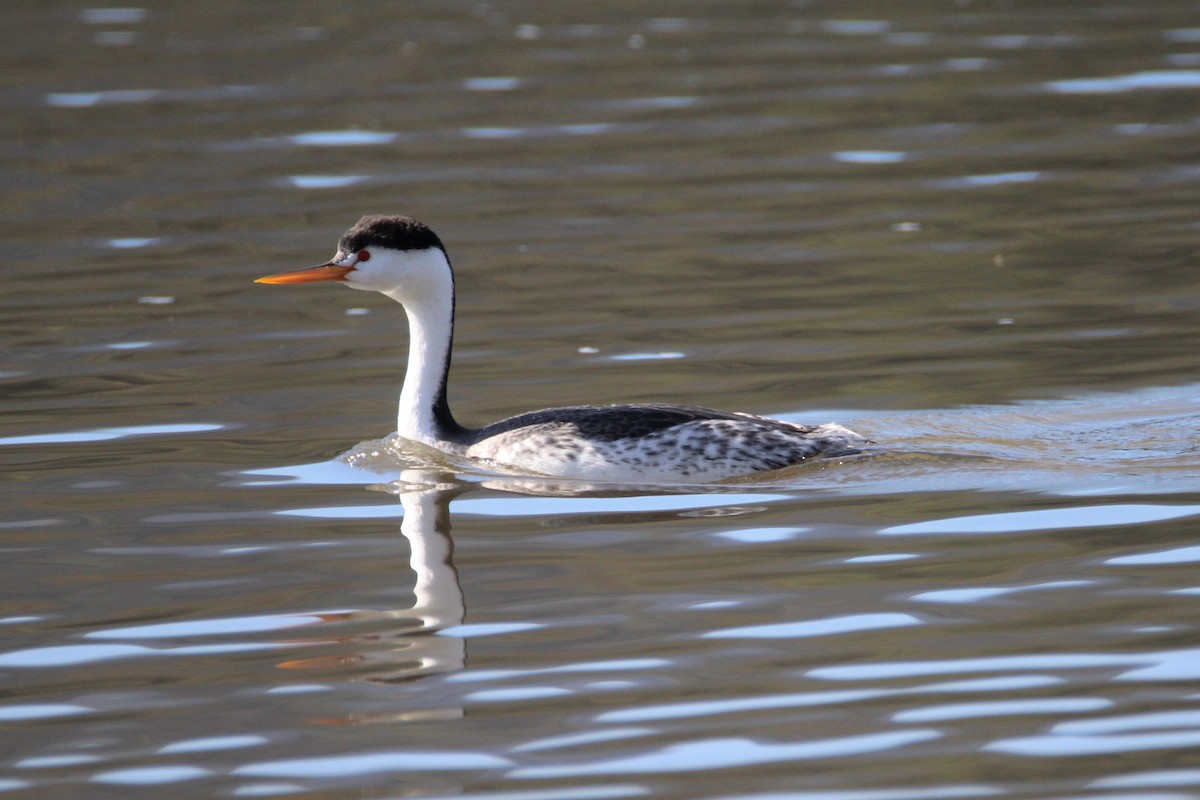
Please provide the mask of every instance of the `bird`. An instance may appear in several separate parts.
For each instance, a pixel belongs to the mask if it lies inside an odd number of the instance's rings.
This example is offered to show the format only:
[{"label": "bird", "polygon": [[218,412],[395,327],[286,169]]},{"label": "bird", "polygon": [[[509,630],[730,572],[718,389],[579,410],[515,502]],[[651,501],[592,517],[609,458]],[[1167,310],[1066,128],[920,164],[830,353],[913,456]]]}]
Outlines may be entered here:
[{"label": "bird", "polygon": [[396,215],[365,215],[340,238],[333,259],[319,266],[260,277],[255,282],[282,285],[335,280],[353,289],[379,292],[401,304],[409,322],[408,362],[399,401],[396,433],[403,439],[501,472],[612,483],[697,484],[755,475],[804,463],[816,457],[856,454],[867,439],[838,424],[804,425],[746,413],[721,411],[698,406],[653,403],[569,406],[522,413],[480,428],[464,427],[451,414],[447,394],[455,316],[455,275],[442,240],[427,225],[411,217]]}]

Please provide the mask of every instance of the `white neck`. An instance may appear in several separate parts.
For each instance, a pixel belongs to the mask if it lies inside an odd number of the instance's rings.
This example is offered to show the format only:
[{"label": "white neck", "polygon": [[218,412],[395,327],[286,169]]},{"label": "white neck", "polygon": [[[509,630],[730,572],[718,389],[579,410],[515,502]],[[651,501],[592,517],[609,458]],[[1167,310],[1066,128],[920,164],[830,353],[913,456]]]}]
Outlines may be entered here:
[{"label": "white neck", "polygon": [[[422,270],[421,281],[383,292],[402,304],[409,322],[409,348],[407,368],[399,400],[397,432],[403,437],[441,449],[447,434],[446,423],[454,424],[444,406],[444,419],[438,419],[437,406],[442,401],[452,339],[454,316],[454,294],[453,277],[447,262],[440,268]],[[444,260],[440,251],[430,251],[438,258]]]}]

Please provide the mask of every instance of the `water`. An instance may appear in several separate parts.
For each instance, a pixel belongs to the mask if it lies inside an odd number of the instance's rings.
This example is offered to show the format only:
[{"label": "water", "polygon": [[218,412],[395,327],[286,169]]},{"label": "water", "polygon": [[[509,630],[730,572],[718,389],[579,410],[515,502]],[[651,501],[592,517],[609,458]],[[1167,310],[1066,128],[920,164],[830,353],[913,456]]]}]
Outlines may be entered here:
[{"label": "water", "polygon": [[[5,267],[0,595],[0,790],[17,797],[740,798],[1200,798],[1200,646],[1196,623],[1199,511],[1200,291],[1196,291],[1200,38],[1195,1],[1078,5],[949,3],[576,5],[163,3],[146,9],[11,4],[1,47]],[[869,453],[715,487],[631,491],[426,468],[376,451],[391,427],[404,345],[400,311],[384,298],[327,287],[255,287],[253,277],[319,262],[358,215],[412,212],[440,232],[459,271],[459,321],[451,399],[472,425],[539,406],[620,400],[689,402],[854,427],[878,442]]]}]

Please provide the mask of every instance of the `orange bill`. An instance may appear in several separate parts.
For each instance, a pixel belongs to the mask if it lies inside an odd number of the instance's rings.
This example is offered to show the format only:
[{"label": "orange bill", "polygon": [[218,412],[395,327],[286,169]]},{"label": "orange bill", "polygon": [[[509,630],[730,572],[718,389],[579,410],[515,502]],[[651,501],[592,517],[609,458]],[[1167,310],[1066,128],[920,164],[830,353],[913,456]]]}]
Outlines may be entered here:
[{"label": "orange bill", "polygon": [[344,266],[331,263],[305,269],[266,276],[256,279],[255,283],[274,284],[288,284],[335,280],[346,280],[345,276],[355,268],[351,266]]}]

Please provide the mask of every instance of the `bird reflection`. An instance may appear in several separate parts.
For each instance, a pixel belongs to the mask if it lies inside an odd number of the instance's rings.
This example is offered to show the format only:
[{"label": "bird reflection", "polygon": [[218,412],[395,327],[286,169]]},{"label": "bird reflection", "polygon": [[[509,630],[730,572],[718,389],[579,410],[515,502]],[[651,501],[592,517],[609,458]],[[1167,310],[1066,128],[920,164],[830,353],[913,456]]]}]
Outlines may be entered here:
[{"label": "bird reflection", "polygon": [[449,500],[468,489],[467,485],[451,481],[448,475],[421,469],[408,469],[389,488],[398,495],[404,510],[401,532],[410,545],[410,566],[416,577],[414,592],[416,601],[411,611],[419,616],[427,630],[439,630],[462,623],[465,612],[464,600],[457,573],[452,563],[453,543],[450,533]]},{"label": "bird reflection", "polygon": [[414,576],[414,603],[408,608],[320,613],[321,620],[341,626],[363,626],[367,631],[339,636],[338,641],[354,649],[341,655],[289,660],[278,665],[283,669],[336,670],[344,672],[349,665],[359,669],[358,679],[378,683],[404,683],[463,669],[466,659],[466,638],[453,630],[463,624],[466,613],[465,599],[454,564],[450,503],[461,495],[486,489],[529,496],[558,497],[644,495],[648,493],[674,493],[669,489],[595,484],[524,476],[469,476],[441,466],[409,465],[401,469],[397,478],[380,487],[397,497],[404,511],[400,531],[410,547],[409,566]]},{"label": "bird reflection", "polygon": [[[450,533],[450,500],[472,486],[455,480],[448,473],[427,469],[406,469],[387,488],[399,498],[404,512],[400,529],[410,548],[409,566],[415,577],[413,606],[390,610],[360,610],[317,614],[327,623],[370,625],[372,632],[339,639],[358,646],[358,652],[348,655],[290,660],[277,665],[284,669],[325,669],[354,663],[365,673],[361,679],[382,683],[398,683],[462,669],[466,659],[464,637],[438,634],[461,624],[465,615],[464,596],[452,561],[453,545]],[[385,632],[380,632],[380,623],[386,623]]]}]

